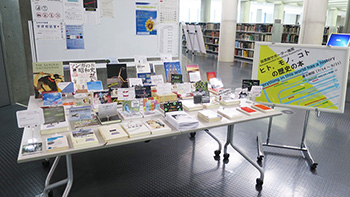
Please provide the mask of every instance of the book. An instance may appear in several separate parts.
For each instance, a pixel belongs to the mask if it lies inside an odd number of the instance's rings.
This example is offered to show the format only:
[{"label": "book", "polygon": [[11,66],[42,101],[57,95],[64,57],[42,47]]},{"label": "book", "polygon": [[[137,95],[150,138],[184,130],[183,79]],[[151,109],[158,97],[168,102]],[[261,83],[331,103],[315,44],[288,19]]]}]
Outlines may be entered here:
[{"label": "book", "polygon": [[243,114],[235,109],[236,108],[220,108],[222,109],[218,109],[217,113],[230,120],[239,118],[243,117]]},{"label": "book", "polygon": [[165,124],[162,120],[158,119],[151,119],[149,120],[143,121],[143,123],[148,127],[146,128],[150,129],[152,134],[156,134],[165,132],[169,132],[173,130]]},{"label": "book", "polygon": [[51,106],[62,105],[63,103],[62,96],[60,92],[43,92],[42,96],[43,102],[43,106]]},{"label": "book", "polygon": [[87,91],[87,82],[96,81],[97,81],[97,72],[95,64],[95,62],[85,62],[83,63],[69,63],[71,80],[74,84],[74,88],[76,92],[83,91],[83,92]]},{"label": "book", "polygon": [[98,129],[102,137],[105,141],[106,142],[115,142],[127,139],[129,138],[128,134],[124,131],[120,124],[111,124],[113,125],[103,126],[99,127]]},{"label": "book", "polygon": [[176,61],[178,62],[164,62],[165,75],[166,79],[167,82],[171,82],[171,75],[174,74],[182,74],[181,69],[181,67],[180,62]]},{"label": "book", "polygon": [[64,81],[63,62],[35,62],[32,64],[33,68],[33,83],[35,95],[35,98],[42,98],[42,93],[44,92],[57,91],[59,90],[57,84],[57,83],[61,82],[65,82]]},{"label": "book", "polygon": [[214,72],[209,72],[205,73],[207,74],[207,81],[210,81],[210,79],[215,78],[216,78],[216,72],[212,71]]},{"label": "book", "polygon": [[221,100],[220,103],[221,104],[225,106],[228,106],[239,105],[241,101],[240,99],[227,99],[225,100]]},{"label": "book", "polygon": [[174,112],[170,112],[166,113],[165,119],[178,130],[185,130],[190,129],[197,128],[199,124],[198,120],[197,120],[193,118],[185,112],[183,111],[172,111]]},{"label": "book", "polygon": [[88,91],[101,91],[103,90],[103,86],[101,81],[89,81],[91,82],[87,82],[87,87]]},{"label": "book", "polygon": [[77,130],[70,133],[70,135],[72,142],[74,148],[79,148],[86,147],[99,144],[98,143],[98,140],[93,130],[91,129],[80,129],[82,130]]},{"label": "book", "polygon": [[100,124],[104,125],[105,124],[109,124],[121,122],[121,120],[119,116],[118,117],[118,113],[117,109],[118,105],[117,103],[109,103],[105,104],[100,104],[98,107],[98,112],[97,117],[100,122]]},{"label": "book", "polygon": [[57,82],[58,92],[61,92],[63,94],[74,93],[74,83],[72,82],[59,82],[58,84]]},{"label": "book", "polygon": [[74,95],[74,98],[75,106],[90,106],[92,103],[92,93],[78,93]]},{"label": "book", "polygon": [[124,120],[136,119],[141,118],[143,117],[141,113],[139,112],[122,111],[121,109],[118,109],[118,112],[121,118]]},{"label": "book", "polygon": [[152,85],[151,74],[152,73],[137,73],[137,77],[141,79],[144,86],[145,85]]},{"label": "book", "polygon": [[198,112],[197,116],[201,118],[207,122],[214,122],[221,121],[222,117],[222,116],[211,110],[206,110],[208,109],[199,111]]},{"label": "book", "polygon": [[199,81],[195,83],[195,91],[199,92],[204,91],[208,91],[208,82],[206,81]]},{"label": "book", "polygon": [[121,124],[123,128],[129,136],[130,138],[144,136],[151,134],[151,133],[150,129],[147,128],[145,124],[142,123],[142,121],[133,121],[132,119],[132,121],[124,123],[121,123]]},{"label": "book", "polygon": [[70,122],[70,125],[73,130],[74,129],[86,127],[90,127],[100,125],[100,123],[96,115],[96,114],[93,113],[91,114],[92,118],[90,119],[85,120],[81,120]]},{"label": "book", "polygon": [[122,121],[120,117],[117,115],[113,115],[111,116],[103,117],[97,116],[98,119],[101,125],[111,124],[116,123],[120,123]]},{"label": "book", "polygon": [[259,114],[259,112],[249,107],[237,107],[236,109],[241,112],[245,114],[250,116],[253,115]]},{"label": "book", "polygon": [[182,102],[178,101],[173,101],[175,102],[171,102],[165,103],[163,105],[163,109],[165,113],[175,111],[183,111],[183,107]]},{"label": "book", "polygon": [[260,84],[260,80],[244,79],[242,81],[242,89],[247,88],[248,88],[248,91],[251,91],[252,86],[259,86]]},{"label": "book", "polygon": [[142,86],[143,84],[142,79],[140,78],[129,78],[128,81],[129,87],[134,87],[138,85],[138,86]]},{"label": "book", "polygon": [[145,86],[135,86],[135,97],[138,98],[150,98],[151,96],[151,86],[147,86],[149,85]]},{"label": "book", "polygon": [[210,99],[210,103],[202,103],[203,108],[205,109],[218,108],[220,106],[219,102],[215,101],[215,99]]},{"label": "book", "polygon": [[69,146],[67,138],[65,135],[60,135],[58,136],[54,136],[46,138],[46,151],[48,152],[52,152],[64,150],[69,149]]},{"label": "book", "polygon": [[199,66],[197,65],[186,65],[186,69],[188,73],[189,82],[194,82],[201,81],[201,77],[199,69]]},{"label": "book", "polygon": [[37,143],[32,143],[24,144],[22,147],[22,155],[26,155],[38,153],[42,152],[42,142],[35,142]]},{"label": "book", "polygon": [[171,82],[172,84],[177,83],[183,83],[182,74],[171,74]]},{"label": "book", "polygon": [[73,107],[69,108],[69,121],[74,121],[85,120],[92,119],[91,110],[91,106],[83,106],[81,107]]},{"label": "book", "polygon": [[275,111],[275,110],[271,108],[261,104],[256,104],[251,106],[252,108],[264,113],[272,112]]},{"label": "book", "polygon": [[184,110],[189,111],[194,111],[203,109],[203,106],[200,104],[194,104],[193,100],[183,100],[182,102],[183,108]]},{"label": "book", "polygon": [[92,99],[94,107],[96,108],[99,106],[97,105],[108,103],[112,103],[112,99],[110,91],[95,91],[97,92],[93,92],[93,99]]},{"label": "book", "polygon": [[44,124],[41,125],[41,133],[42,135],[68,131],[68,124],[65,117],[64,107],[62,106],[58,106],[54,107],[42,107],[44,116]]},{"label": "book", "polygon": [[128,87],[127,64],[107,64],[107,86],[109,89],[126,88]]}]

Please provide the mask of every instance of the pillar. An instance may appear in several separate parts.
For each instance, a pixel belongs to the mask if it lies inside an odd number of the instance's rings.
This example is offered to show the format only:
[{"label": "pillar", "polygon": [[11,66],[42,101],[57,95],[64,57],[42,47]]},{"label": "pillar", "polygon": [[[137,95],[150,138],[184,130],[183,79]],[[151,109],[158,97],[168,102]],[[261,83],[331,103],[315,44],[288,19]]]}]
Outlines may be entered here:
[{"label": "pillar", "polygon": [[240,22],[243,23],[249,23],[250,13],[250,4],[251,4],[250,0],[241,0],[240,13]]},{"label": "pillar", "polygon": [[201,22],[209,22],[210,20],[210,16],[211,0],[201,0],[201,13],[200,18]]},{"label": "pillar", "polygon": [[326,26],[336,26],[337,20],[338,10],[335,8],[331,8],[333,9],[328,9],[326,24]]},{"label": "pillar", "polygon": [[233,62],[234,58],[234,50],[236,33],[237,13],[238,4],[238,0],[222,0],[222,14],[220,30],[220,36],[219,49],[218,60],[224,62]]},{"label": "pillar", "polygon": [[273,19],[281,19],[281,23],[283,24],[284,16],[284,4],[280,3],[276,3],[275,5],[274,3],[274,10]]},{"label": "pillar", "polygon": [[300,32],[299,40],[299,44],[312,44],[321,45],[323,40],[324,24],[325,26],[326,18],[326,14],[328,6],[328,0],[304,0],[303,7],[303,17]]}]

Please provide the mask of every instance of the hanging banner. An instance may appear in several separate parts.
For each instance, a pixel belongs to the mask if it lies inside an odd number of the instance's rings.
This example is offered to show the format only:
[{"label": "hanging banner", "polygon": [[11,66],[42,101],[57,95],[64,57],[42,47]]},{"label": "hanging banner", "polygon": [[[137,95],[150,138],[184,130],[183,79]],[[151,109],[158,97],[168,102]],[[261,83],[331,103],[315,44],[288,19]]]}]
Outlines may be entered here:
[{"label": "hanging banner", "polygon": [[344,111],[349,60],[349,49],[345,47],[330,47],[311,45],[279,44],[263,43],[257,42],[254,55],[253,70],[253,79],[258,79],[263,89],[261,96],[256,98],[256,102],[272,103],[278,105],[303,108],[316,109],[324,111],[343,113]]},{"label": "hanging banner", "polygon": [[157,31],[156,27],[157,21],[157,5],[156,3],[136,2],[136,35],[157,35]]}]

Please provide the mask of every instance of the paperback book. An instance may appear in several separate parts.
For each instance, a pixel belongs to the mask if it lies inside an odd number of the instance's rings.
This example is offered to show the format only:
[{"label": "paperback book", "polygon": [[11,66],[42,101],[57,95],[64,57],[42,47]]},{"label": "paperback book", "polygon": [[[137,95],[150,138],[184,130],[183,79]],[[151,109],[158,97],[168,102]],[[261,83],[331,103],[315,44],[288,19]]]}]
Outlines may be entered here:
[{"label": "paperback book", "polygon": [[47,134],[62,132],[68,131],[68,124],[65,118],[64,106],[57,106],[55,107],[42,107],[44,116],[44,123],[45,124],[41,125],[41,133],[42,135]]},{"label": "paperback book", "polygon": [[166,113],[166,115],[165,119],[178,130],[185,130],[190,129],[197,128],[199,124],[198,120],[197,120],[193,118],[185,112],[183,111],[172,111],[174,112],[170,112]]},{"label": "paperback book", "polygon": [[63,104],[62,95],[60,92],[43,92],[42,96],[43,102],[43,106],[54,106],[61,105]]},{"label": "paperback book", "polygon": [[134,121],[134,120],[129,122],[123,123],[121,123],[121,124],[123,128],[129,136],[130,138],[144,136],[151,134],[151,133],[150,129],[147,128],[145,124],[142,123],[142,121]]},{"label": "paperback book", "polygon": [[107,64],[107,86],[109,89],[126,88],[128,87],[127,64]]},{"label": "paperback book", "polygon": [[72,142],[74,148],[79,148],[86,147],[99,144],[98,143],[98,140],[93,130],[91,129],[83,129],[75,131],[74,131],[70,133],[70,135]]},{"label": "paperback book", "polygon": [[203,109],[203,106],[200,104],[194,104],[194,101],[192,100],[183,100],[182,103],[184,110],[189,111],[194,111]]},{"label": "paperback book", "polygon": [[275,111],[275,110],[267,106],[260,104],[256,104],[251,106],[252,108],[264,113],[267,113]]},{"label": "paperback book", "polygon": [[171,75],[174,74],[182,74],[181,69],[181,67],[180,62],[164,62],[165,73],[166,79],[167,82],[171,82]]},{"label": "paperback book", "polygon": [[103,126],[99,127],[98,129],[102,137],[105,141],[106,142],[115,142],[123,140],[128,139],[129,136],[128,135],[123,129],[120,124],[111,124],[113,125]]},{"label": "paperback book", "polygon": [[243,117],[243,114],[235,109],[236,108],[220,108],[222,109],[218,109],[217,113],[221,115],[230,120],[237,119]]},{"label": "paperback book", "polygon": [[197,115],[199,116],[197,117],[199,117],[207,122],[216,122],[221,121],[222,117],[222,116],[211,110],[203,110],[199,111]]},{"label": "paperback book", "polygon": [[171,128],[166,125],[162,120],[158,119],[151,119],[149,120],[143,121],[146,126],[147,126],[149,130],[150,129],[152,134],[156,134],[165,132],[169,132],[172,131]]},{"label": "paperback book", "polygon": [[189,80],[190,82],[194,82],[201,81],[201,77],[199,69],[199,66],[197,65],[186,65],[186,69],[188,73]]},{"label": "paperback book", "polygon": [[22,155],[26,155],[38,153],[42,152],[42,142],[38,142],[34,143],[24,144],[22,147]]},{"label": "paperback book", "polygon": [[259,114],[259,112],[249,107],[237,107],[236,109],[241,112],[245,114],[250,116]]},{"label": "paperback book", "polygon": [[95,64],[95,62],[86,62],[84,63],[69,63],[71,80],[74,84],[74,88],[76,92],[82,91],[80,92],[86,92],[87,90],[87,82],[96,81],[97,81],[97,72]]},{"label": "paperback book", "polygon": [[46,151],[49,152],[53,152],[60,151],[64,150],[69,149],[69,146],[67,138],[65,135],[57,135],[59,136],[54,136],[46,138]]}]

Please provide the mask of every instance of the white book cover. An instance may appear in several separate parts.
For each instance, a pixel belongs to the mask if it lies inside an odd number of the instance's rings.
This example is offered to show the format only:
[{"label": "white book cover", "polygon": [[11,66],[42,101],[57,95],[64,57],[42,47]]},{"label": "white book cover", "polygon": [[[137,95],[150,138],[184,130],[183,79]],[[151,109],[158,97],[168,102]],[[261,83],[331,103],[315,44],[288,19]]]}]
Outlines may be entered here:
[{"label": "white book cover", "polygon": [[216,108],[220,107],[220,106],[219,102],[218,102],[213,99],[212,100],[211,98],[210,103],[204,103],[202,104],[203,108],[207,109]]},{"label": "white book cover", "polygon": [[140,112],[143,117],[143,118],[152,117],[159,116],[163,116],[162,112],[159,110],[152,110],[154,111],[149,111],[145,112],[147,111],[142,111]]},{"label": "white book cover", "polygon": [[145,136],[151,134],[151,131],[141,122],[143,121],[131,121],[129,122],[121,123],[123,128],[128,134],[130,138],[134,137]]},{"label": "white book cover", "polygon": [[64,132],[68,131],[68,128],[69,126],[67,121],[63,121],[65,122],[61,122],[49,124],[45,124],[41,125],[41,134],[43,135],[47,134],[51,134],[55,133]]},{"label": "white book cover", "polygon": [[197,128],[199,124],[198,120],[193,118],[185,112],[183,111],[175,111],[173,112],[167,112],[166,115],[166,120],[176,128],[180,130],[190,129]]},{"label": "white book cover", "polygon": [[67,138],[65,135],[57,135],[59,136],[54,136],[46,138],[46,151],[49,152],[59,151],[69,149],[69,146]]},{"label": "white book cover", "polygon": [[202,110],[198,112],[198,116],[210,122],[216,120],[218,121],[222,119],[222,116],[211,110]]},{"label": "white book cover", "polygon": [[235,109],[236,108],[221,108],[223,109],[218,109],[217,113],[218,111],[218,115],[219,114],[230,120],[239,118],[243,117],[243,114]]},{"label": "white book cover", "polygon": [[183,100],[182,103],[183,108],[187,110],[188,111],[200,110],[204,108],[203,107],[201,104],[194,104],[193,100]]},{"label": "white book cover", "polygon": [[138,119],[143,117],[141,113],[139,112],[132,112],[122,111],[122,109],[118,109],[118,112],[122,119],[125,120]]},{"label": "white book cover", "polygon": [[87,82],[96,81],[97,81],[97,72],[95,64],[95,62],[87,62],[83,63],[69,63],[71,80],[74,84],[74,87],[75,91],[80,90],[87,90]]},{"label": "white book cover", "polygon": [[98,144],[98,140],[95,134],[92,129],[84,129],[80,130],[79,130],[71,132],[71,134],[70,134],[74,148],[84,147]]},{"label": "white book cover", "polygon": [[126,139],[128,138],[128,134],[124,131],[120,124],[114,124],[112,125],[106,126],[102,126],[98,128],[99,132],[106,142],[117,141],[121,140]]},{"label": "white book cover", "polygon": [[220,101],[221,104],[224,105],[237,105],[241,103],[241,100],[237,99],[228,99]]},{"label": "white book cover", "polygon": [[158,119],[151,119],[149,120],[143,121],[146,126],[151,130],[152,134],[160,133],[164,132],[168,132],[172,131],[171,128],[166,125],[162,120]]}]

